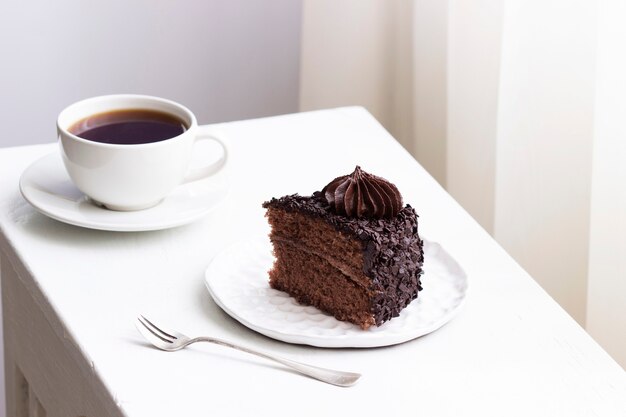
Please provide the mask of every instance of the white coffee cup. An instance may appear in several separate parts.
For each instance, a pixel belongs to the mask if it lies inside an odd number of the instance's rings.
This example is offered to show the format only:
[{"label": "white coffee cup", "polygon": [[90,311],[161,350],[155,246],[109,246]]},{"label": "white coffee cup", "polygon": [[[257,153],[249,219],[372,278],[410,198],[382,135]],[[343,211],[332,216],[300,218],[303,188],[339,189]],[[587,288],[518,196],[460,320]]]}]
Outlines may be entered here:
[{"label": "white coffee cup", "polygon": [[[228,154],[226,145],[215,134],[199,133],[196,117],[189,109],[182,105],[166,99],[142,95],[123,94],[94,97],[74,103],[63,110],[57,118],[57,128],[63,161],[70,177],[78,189],[97,203],[113,210],[128,211],[145,209],[156,205],[181,184],[205,178],[217,173],[225,164]],[[93,141],[82,138],[69,131],[70,127],[80,120],[102,113],[129,109],[137,109],[157,111],[167,113],[179,119],[186,125],[187,129],[179,135],[162,141],[140,144],[112,144]],[[194,143],[198,140],[211,140],[220,144],[223,150],[221,157],[215,162],[199,168],[189,169]]]}]

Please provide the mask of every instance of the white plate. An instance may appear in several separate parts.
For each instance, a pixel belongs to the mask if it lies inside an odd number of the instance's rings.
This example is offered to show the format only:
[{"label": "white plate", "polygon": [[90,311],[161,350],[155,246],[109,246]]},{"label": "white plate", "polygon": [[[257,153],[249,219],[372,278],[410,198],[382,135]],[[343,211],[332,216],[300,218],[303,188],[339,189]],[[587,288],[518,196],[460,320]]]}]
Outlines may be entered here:
[{"label": "white plate", "polygon": [[20,190],[25,199],[40,212],[54,219],[67,223],[87,228],[114,231],[143,231],[165,229],[193,222],[204,216],[226,197],[228,189],[224,174],[219,173],[210,178],[179,186],[157,206],[144,210],[129,212],[121,212],[109,210],[96,205],[76,188],[67,174],[59,153],[55,152],[36,161],[25,170],[20,179]]},{"label": "white plate", "polygon": [[270,288],[268,274],[274,260],[269,240],[266,236],[240,241],[226,248],[213,259],[205,273],[205,283],[215,302],[228,314],[246,326],[266,336],[286,342],[331,348],[344,347],[364,348],[392,345],[408,341],[431,332],[441,327],[455,316],[463,304],[468,286],[467,276],[458,263],[437,243],[428,241],[424,242],[425,260],[422,281],[424,289],[414,301],[401,312],[400,316],[380,326],[364,330],[353,324],[339,321],[314,307],[301,305],[286,293]]}]

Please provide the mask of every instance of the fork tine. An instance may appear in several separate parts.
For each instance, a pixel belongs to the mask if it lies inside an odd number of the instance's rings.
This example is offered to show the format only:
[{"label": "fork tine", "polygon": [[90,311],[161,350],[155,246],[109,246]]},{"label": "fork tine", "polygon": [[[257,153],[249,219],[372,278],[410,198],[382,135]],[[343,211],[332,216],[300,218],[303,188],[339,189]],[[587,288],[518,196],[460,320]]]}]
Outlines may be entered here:
[{"label": "fork tine", "polygon": [[149,339],[148,335],[144,333],[143,329],[147,330],[150,334],[167,343],[173,343],[174,341],[166,337],[159,334],[154,330],[152,329],[150,325],[143,321],[142,316],[137,318],[138,326],[137,326],[139,331],[148,339]]},{"label": "fork tine", "polygon": [[[160,333],[169,338],[174,340],[178,339],[178,337],[165,331],[158,327],[152,322],[144,316],[140,315],[144,322],[146,322],[151,328],[159,333]],[[175,332],[169,331],[173,334]]]}]

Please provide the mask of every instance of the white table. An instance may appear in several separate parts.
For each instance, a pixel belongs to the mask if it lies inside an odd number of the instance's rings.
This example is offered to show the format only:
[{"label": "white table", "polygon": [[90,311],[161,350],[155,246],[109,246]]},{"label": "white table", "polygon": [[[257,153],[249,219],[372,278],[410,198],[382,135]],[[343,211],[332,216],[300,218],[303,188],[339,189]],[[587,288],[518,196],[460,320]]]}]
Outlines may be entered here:
[{"label": "white table", "polygon": [[[536,284],[363,108],[345,108],[225,124],[220,127],[229,137],[233,155],[229,167],[231,193],[225,204],[199,222],[174,229],[141,233],[117,233],[82,229],[49,219],[32,209],[17,192],[20,173],[34,160],[57,149],[54,144],[0,150],[0,239],[8,402],[8,416],[123,416],[136,417],[222,415],[242,416],[345,415],[372,416],[416,415],[429,416],[626,416],[626,373]],[[203,273],[212,256],[226,245],[252,233],[268,232],[261,203],[270,197],[293,193],[310,194],[338,175],[349,173],[357,165],[393,181],[420,215],[420,232],[444,245],[468,272],[471,287],[465,308],[458,317],[435,333],[401,345],[374,349],[329,350],[281,343],[254,333],[227,316],[212,301],[204,287]],[[147,313],[190,335],[213,335],[321,366],[360,371],[365,377],[353,388],[338,388],[295,374],[255,357],[213,345],[197,345],[179,353],[167,353],[148,347],[132,325],[137,312]]]}]

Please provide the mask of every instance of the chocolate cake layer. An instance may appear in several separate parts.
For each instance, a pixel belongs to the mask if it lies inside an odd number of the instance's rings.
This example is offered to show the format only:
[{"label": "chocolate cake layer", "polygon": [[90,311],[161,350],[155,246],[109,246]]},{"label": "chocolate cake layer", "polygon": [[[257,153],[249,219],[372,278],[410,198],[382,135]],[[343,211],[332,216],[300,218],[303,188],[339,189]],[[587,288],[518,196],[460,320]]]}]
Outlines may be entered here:
[{"label": "chocolate cake layer", "polygon": [[[302,249],[297,248],[289,243],[274,241],[276,257],[283,260],[270,273],[270,285],[274,288],[288,293],[302,305],[312,305],[323,311],[330,312],[337,320],[349,321],[360,325],[366,328],[376,323],[370,312],[370,295],[367,289],[360,286],[325,259]],[[295,275],[293,271],[299,271]]]},{"label": "chocolate cake layer", "polygon": [[[277,259],[273,272],[281,268],[280,276],[289,280],[289,276],[304,270],[294,265],[290,270],[286,266],[290,261],[289,256],[296,256],[295,251],[320,259],[337,270],[338,277],[351,283],[355,289],[349,295],[360,297],[363,293],[368,300],[365,312],[372,319],[358,322],[364,329],[373,323],[379,325],[396,316],[416,297],[421,289],[420,277],[422,273],[423,253],[423,243],[417,233],[417,215],[411,206],[407,205],[395,216],[389,219],[357,218],[335,214],[320,191],[309,197],[293,195],[271,200],[262,205],[268,209],[267,215],[272,228],[271,238],[273,242]],[[320,285],[321,281],[312,275],[310,285]],[[334,315],[333,305],[320,308]],[[337,287],[338,294],[347,290]],[[353,322],[358,320],[347,319]]]}]

